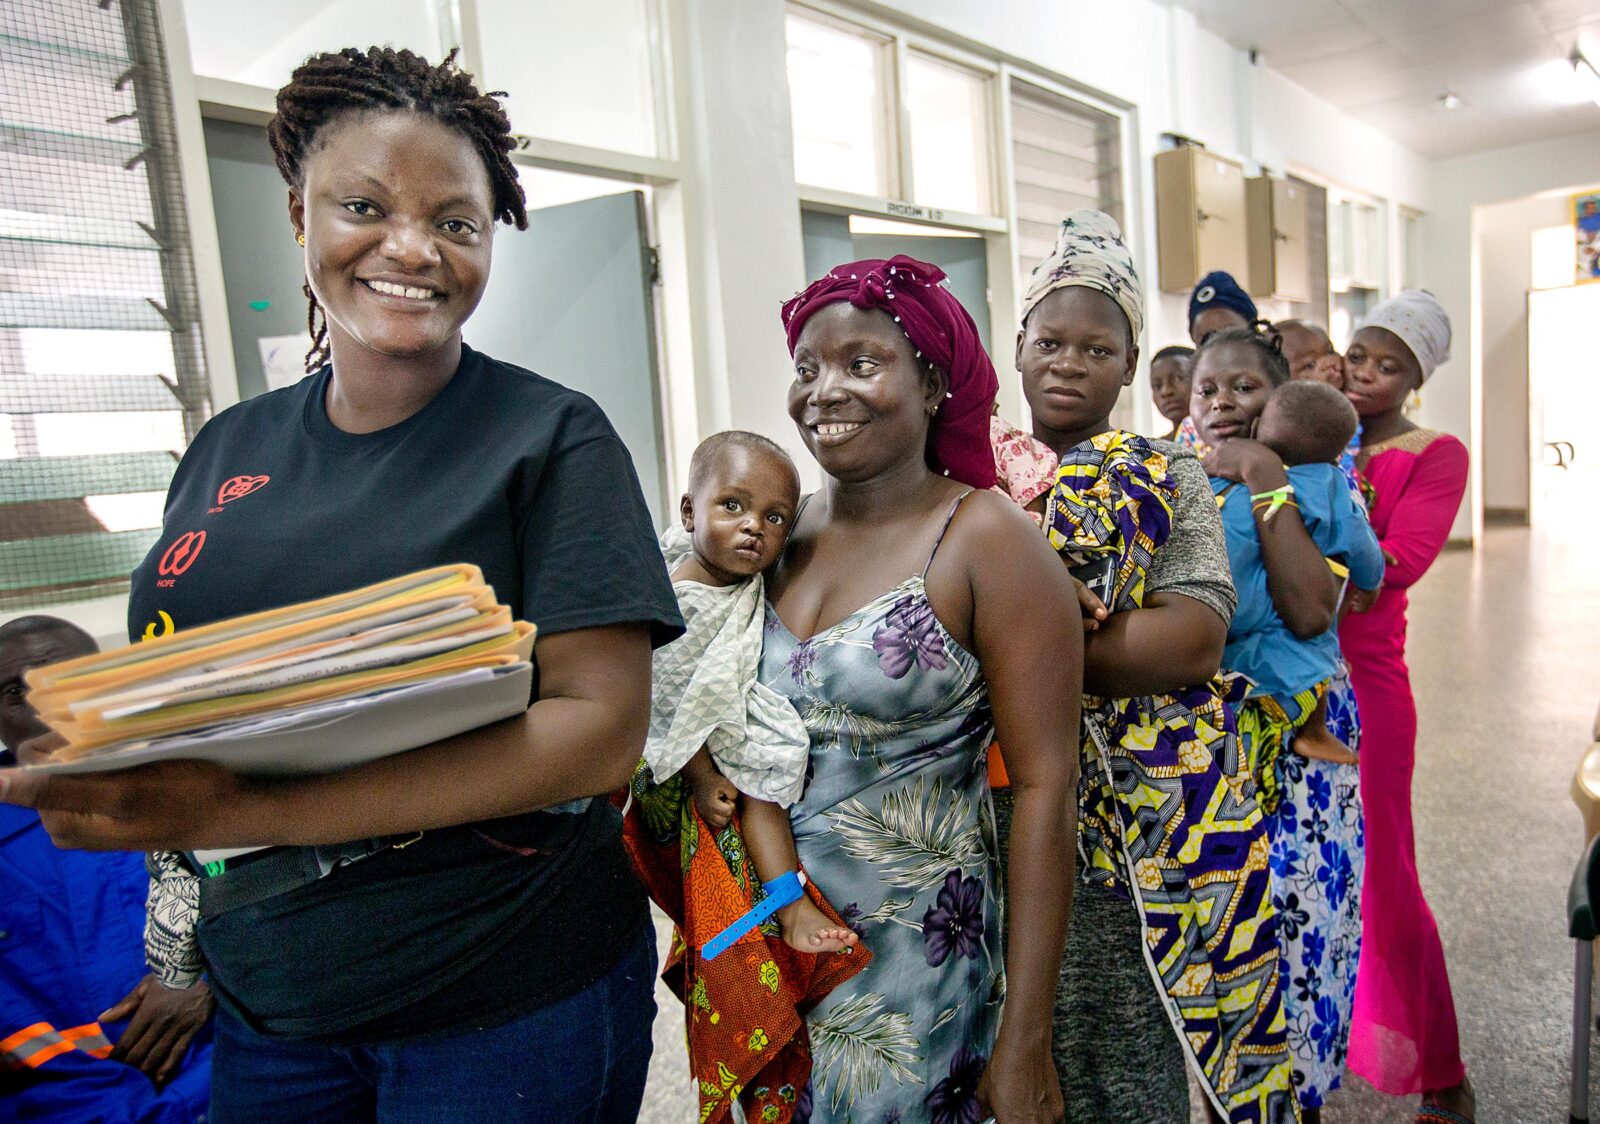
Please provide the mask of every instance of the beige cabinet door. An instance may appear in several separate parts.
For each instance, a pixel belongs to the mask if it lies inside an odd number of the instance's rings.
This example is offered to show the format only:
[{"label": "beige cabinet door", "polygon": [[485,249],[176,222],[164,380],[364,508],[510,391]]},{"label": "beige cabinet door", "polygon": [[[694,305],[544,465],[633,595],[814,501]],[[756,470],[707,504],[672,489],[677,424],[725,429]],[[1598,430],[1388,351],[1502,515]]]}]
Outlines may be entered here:
[{"label": "beige cabinet door", "polygon": [[1184,147],[1158,153],[1155,158],[1159,280],[1163,291],[1187,293],[1207,273],[1218,270],[1227,271],[1244,285],[1249,267],[1246,184],[1241,166],[1197,147]]},{"label": "beige cabinet door", "polygon": [[1272,230],[1274,263],[1275,297],[1287,301],[1303,303],[1310,301],[1308,200],[1304,188],[1286,180],[1273,180]]},{"label": "beige cabinet door", "polygon": [[1222,270],[1241,280],[1248,276],[1248,249],[1246,215],[1246,190],[1243,169],[1233,162],[1207,153],[1196,152],[1193,169],[1196,211],[1199,274]]}]

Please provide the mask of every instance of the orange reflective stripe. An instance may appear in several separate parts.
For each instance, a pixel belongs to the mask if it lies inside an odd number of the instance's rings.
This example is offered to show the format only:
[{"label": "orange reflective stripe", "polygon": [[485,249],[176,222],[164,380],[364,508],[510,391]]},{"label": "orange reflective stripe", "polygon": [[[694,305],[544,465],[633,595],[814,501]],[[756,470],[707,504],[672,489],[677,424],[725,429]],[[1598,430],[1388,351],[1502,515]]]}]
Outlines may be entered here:
[{"label": "orange reflective stripe", "polygon": [[0,1058],[9,1069],[36,1068],[57,1057],[75,1049],[102,1058],[110,1056],[112,1045],[98,1022],[57,1032],[51,1024],[40,1021],[0,1041]]},{"label": "orange reflective stripe", "polygon": [[73,1044],[63,1038],[50,1024],[41,1022],[19,1031],[0,1042],[8,1068],[35,1068],[56,1057],[73,1049]]},{"label": "orange reflective stripe", "polygon": [[73,1044],[61,1039],[55,1035],[50,1035],[55,1041],[22,1059],[22,1064],[29,1068],[37,1068],[56,1057],[74,1050]]},{"label": "orange reflective stripe", "polygon": [[23,1029],[0,1041],[0,1054],[9,1054],[17,1047],[35,1037],[40,1035],[54,1033],[54,1029],[51,1024],[44,1022],[39,1022]]},{"label": "orange reflective stripe", "polygon": [[113,1047],[99,1023],[95,1022],[60,1032],[61,1038],[79,1050],[101,1058],[109,1056]]}]

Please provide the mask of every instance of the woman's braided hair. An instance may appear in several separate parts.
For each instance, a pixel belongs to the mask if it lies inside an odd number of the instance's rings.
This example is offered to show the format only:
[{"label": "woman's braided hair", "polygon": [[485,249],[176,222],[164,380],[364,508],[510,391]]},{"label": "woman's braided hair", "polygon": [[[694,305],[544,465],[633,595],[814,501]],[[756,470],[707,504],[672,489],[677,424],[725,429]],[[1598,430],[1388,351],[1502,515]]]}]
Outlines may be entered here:
[{"label": "woman's braided hair", "polygon": [[1288,362],[1282,351],[1282,335],[1266,320],[1258,320],[1249,327],[1223,330],[1212,334],[1195,350],[1195,364],[1208,351],[1227,344],[1246,344],[1251,346],[1261,365],[1261,369],[1273,386],[1280,386],[1289,381],[1291,374]]},{"label": "woman's braided hair", "polygon": [[[266,131],[279,170],[290,187],[303,188],[303,160],[313,151],[319,130],[345,113],[373,110],[400,110],[428,116],[464,134],[475,144],[490,176],[494,219],[527,229],[525,196],[508,154],[517,146],[507,116],[498,99],[503,93],[480,93],[470,76],[455,66],[456,50],[435,66],[408,50],[374,46],[365,51],[355,48],[313,56],[294,71],[288,84],[278,91],[275,114]],[[313,343],[306,359],[308,372],[320,367],[329,357],[326,319],[308,282],[303,287],[309,302],[308,327]]]}]

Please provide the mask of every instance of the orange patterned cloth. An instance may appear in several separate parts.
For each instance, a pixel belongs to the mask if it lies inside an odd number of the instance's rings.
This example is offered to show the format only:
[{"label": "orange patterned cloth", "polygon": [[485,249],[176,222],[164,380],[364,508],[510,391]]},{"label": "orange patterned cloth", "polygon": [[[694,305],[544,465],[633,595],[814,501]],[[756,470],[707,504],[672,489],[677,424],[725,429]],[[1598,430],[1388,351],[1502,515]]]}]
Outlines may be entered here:
[{"label": "orange patterned cloth", "polygon": [[[689,1062],[700,1095],[699,1124],[719,1124],[730,1119],[733,1101],[739,1100],[751,1124],[789,1124],[811,1076],[811,1054],[803,1013],[870,962],[871,953],[861,944],[850,954],[806,954],[785,944],[772,921],[745,935],[713,961],[702,960],[699,949],[752,908],[761,895],[760,880],[739,833],[737,820],[715,836],[700,818],[681,775],[655,786],[642,767],[633,784],[634,800],[624,819],[624,841],[636,870],[655,902],[677,925],[663,978],[685,1004]],[[845,923],[808,879],[804,887],[810,899],[837,925]]]}]

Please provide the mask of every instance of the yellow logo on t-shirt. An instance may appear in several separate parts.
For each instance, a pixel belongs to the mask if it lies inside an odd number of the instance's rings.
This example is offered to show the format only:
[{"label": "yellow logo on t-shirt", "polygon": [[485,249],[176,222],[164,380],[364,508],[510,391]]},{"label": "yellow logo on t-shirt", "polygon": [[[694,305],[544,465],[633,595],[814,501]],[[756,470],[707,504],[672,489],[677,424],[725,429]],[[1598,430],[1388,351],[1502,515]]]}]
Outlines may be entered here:
[{"label": "yellow logo on t-shirt", "polygon": [[149,640],[170,635],[176,630],[172,617],[166,612],[158,609],[159,622],[152,622],[148,623],[141,640]]}]

